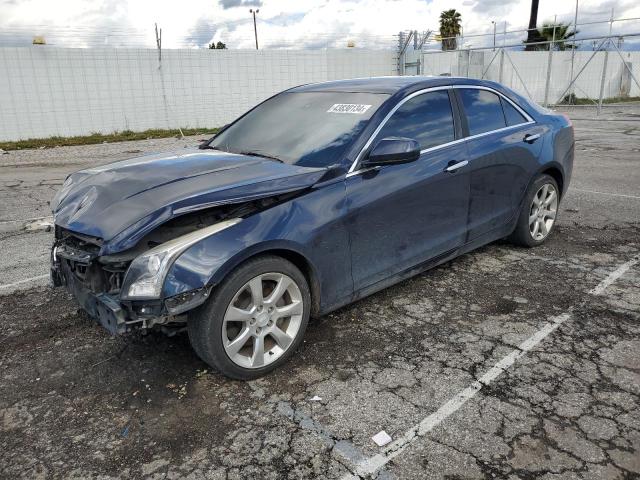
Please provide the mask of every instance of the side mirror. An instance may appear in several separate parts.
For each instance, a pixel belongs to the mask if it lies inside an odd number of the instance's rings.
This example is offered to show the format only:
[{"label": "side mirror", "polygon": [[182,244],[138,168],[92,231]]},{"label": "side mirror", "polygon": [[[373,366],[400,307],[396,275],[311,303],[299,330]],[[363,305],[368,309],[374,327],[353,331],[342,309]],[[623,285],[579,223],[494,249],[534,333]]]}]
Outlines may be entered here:
[{"label": "side mirror", "polygon": [[418,142],[410,138],[398,137],[387,137],[378,141],[370,152],[367,158],[362,162],[362,166],[379,166],[391,164],[398,164],[411,162],[417,160],[420,155],[420,146]]}]

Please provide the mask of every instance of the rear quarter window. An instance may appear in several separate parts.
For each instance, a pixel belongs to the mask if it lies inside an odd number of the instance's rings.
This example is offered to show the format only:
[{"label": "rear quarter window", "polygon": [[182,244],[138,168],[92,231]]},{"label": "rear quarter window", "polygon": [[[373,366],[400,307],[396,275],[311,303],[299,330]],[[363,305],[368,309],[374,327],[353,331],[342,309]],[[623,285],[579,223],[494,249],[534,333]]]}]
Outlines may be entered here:
[{"label": "rear quarter window", "polygon": [[508,101],[503,98],[501,98],[502,105],[507,125],[510,126],[518,125],[527,122],[527,119]]},{"label": "rear quarter window", "polygon": [[503,128],[507,126],[504,115],[500,97],[496,94],[486,90],[465,88],[458,91],[460,95],[467,120],[470,135],[475,135]]}]

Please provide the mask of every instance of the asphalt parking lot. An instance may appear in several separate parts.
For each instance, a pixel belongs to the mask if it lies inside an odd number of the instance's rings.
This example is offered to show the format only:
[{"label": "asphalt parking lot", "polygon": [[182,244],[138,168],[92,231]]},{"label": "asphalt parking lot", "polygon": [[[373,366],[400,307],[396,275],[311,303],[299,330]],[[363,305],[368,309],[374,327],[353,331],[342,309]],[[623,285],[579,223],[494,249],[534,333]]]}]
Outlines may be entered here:
[{"label": "asphalt parking lot", "polygon": [[[112,338],[83,314],[65,292],[45,286],[51,233],[28,229],[35,220],[49,214],[47,203],[70,171],[147,152],[181,148],[197,139],[170,139],[16,152],[0,156],[0,446],[0,478],[399,478],[611,479],[640,477],[640,109],[610,107],[599,120],[581,108],[572,111],[577,143],[574,175],[553,236],[540,248],[528,250],[497,242],[312,322],[299,353],[279,371],[254,382],[234,382],[210,370],[191,350],[185,334],[169,338],[159,334]],[[394,441],[379,448],[371,438],[383,429]]]}]

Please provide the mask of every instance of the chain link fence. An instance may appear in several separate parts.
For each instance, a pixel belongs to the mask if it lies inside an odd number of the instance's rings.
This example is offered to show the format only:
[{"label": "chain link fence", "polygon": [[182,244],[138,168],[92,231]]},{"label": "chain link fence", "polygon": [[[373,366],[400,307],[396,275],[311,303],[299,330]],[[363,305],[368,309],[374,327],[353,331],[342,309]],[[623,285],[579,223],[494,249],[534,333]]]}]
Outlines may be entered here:
[{"label": "chain link fence", "polygon": [[[402,75],[458,76],[497,81],[517,91],[523,95],[545,106],[592,107],[597,115],[606,107],[640,106],[640,19],[620,19],[630,23],[626,26],[637,27],[638,32],[626,30],[624,34],[613,34],[612,29],[614,21],[604,22],[609,25],[609,34],[578,38],[542,40],[528,44],[528,50],[524,50],[522,38],[526,37],[527,30],[504,32],[501,39],[495,35],[473,35],[476,44],[489,43],[486,47],[464,43],[470,38],[456,37],[456,44],[467,47],[444,51],[433,49],[441,42],[424,41],[424,33],[408,32],[400,35],[398,72]],[[639,48],[634,51],[623,48],[634,44]],[[416,47],[417,38],[422,43],[421,49]]]}]

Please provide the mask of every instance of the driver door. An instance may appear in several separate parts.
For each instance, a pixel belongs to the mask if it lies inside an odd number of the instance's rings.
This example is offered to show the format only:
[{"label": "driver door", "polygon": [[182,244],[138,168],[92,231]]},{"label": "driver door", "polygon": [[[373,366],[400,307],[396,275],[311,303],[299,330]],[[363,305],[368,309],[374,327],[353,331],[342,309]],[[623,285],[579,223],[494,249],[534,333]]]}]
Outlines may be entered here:
[{"label": "driver door", "polygon": [[464,142],[454,142],[461,137],[461,131],[455,121],[449,89],[442,89],[423,93],[409,98],[401,104],[379,131],[371,146],[381,139],[392,136],[413,138],[422,146],[420,159],[409,163],[388,165],[352,172],[346,179],[348,213],[347,222],[351,244],[352,270],[355,292],[381,284],[434,258],[460,247],[465,241],[469,203],[469,175],[466,171],[467,154]]}]

